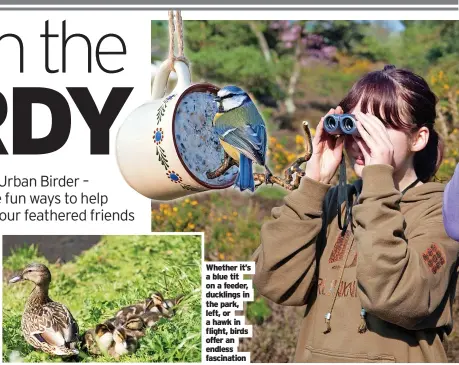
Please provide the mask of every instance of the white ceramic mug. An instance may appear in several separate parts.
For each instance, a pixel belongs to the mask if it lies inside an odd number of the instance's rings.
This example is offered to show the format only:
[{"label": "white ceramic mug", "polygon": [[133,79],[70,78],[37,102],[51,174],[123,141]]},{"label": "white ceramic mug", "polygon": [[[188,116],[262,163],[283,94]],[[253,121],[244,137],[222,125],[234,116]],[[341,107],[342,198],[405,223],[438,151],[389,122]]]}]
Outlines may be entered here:
[{"label": "white ceramic mug", "polygon": [[214,189],[223,189],[233,185],[237,177],[238,170],[235,166],[223,176],[213,180],[206,178],[205,172],[219,167],[223,158],[223,150],[211,125],[217,107],[212,99],[219,90],[216,86],[204,83],[192,84],[188,66],[179,60],[173,65],[177,75],[177,83],[170,95],[164,96],[170,72],[170,64],[166,61],[160,66],[152,87],[152,100],[133,111],[128,117],[118,131],[116,143],[116,154],[119,167],[124,178],[131,187],[148,198],[156,200],[170,200],[194,193]]}]

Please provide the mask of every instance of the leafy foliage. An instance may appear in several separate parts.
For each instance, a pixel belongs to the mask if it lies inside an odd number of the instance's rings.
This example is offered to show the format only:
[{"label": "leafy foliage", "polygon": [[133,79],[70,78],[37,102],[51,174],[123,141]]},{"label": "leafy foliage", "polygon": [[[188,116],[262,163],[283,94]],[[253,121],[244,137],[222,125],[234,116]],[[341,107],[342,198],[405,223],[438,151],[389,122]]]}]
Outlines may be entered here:
[{"label": "leafy foliage", "polygon": [[253,323],[262,324],[265,319],[269,318],[272,312],[265,299],[259,296],[255,301],[247,304],[247,308],[246,315],[249,320]]}]

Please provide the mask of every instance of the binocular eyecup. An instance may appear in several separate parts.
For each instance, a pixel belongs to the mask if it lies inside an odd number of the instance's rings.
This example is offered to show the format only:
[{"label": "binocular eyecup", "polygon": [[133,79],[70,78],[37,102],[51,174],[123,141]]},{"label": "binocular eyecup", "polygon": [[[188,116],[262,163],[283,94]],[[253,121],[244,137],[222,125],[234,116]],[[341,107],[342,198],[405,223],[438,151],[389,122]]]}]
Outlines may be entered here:
[{"label": "binocular eyecup", "polygon": [[325,131],[330,134],[335,135],[350,135],[359,136],[359,134],[356,123],[356,119],[354,115],[350,114],[332,114],[327,116],[324,120],[323,126]]}]

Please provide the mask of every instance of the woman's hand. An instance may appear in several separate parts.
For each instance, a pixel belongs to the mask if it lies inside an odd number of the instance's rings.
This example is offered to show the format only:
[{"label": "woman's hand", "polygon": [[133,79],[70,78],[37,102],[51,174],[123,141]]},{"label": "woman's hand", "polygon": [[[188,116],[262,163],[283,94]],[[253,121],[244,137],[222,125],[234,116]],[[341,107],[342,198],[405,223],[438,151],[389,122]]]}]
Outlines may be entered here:
[{"label": "woman's hand", "polygon": [[331,108],[324,118],[322,117],[316,129],[316,133],[312,142],[313,146],[313,153],[310,159],[307,163],[306,168],[305,175],[314,180],[327,184],[329,183],[336,171],[341,161],[344,143],[344,136],[339,136],[337,139],[335,135],[331,135],[324,131],[323,124],[325,117],[331,114],[342,114],[343,110],[339,106],[335,109]]},{"label": "woman's hand", "polygon": [[386,128],[380,120],[375,116],[368,113],[364,114],[360,112],[354,114],[357,118],[357,127],[361,137],[354,137],[356,142],[364,156],[365,162],[365,166],[379,164],[393,165],[394,148]]}]

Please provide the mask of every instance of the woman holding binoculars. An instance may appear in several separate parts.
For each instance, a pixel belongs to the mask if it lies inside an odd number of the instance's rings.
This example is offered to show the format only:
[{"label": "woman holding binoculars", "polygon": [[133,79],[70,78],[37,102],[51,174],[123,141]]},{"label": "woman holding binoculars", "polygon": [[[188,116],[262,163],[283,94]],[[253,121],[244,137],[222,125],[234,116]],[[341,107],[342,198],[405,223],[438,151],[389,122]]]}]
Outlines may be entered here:
[{"label": "woman holding binoculars", "polygon": [[[273,219],[262,226],[260,246],[255,254],[256,266],[254,285],[260,294],[282,305],[306,307],[295,356],[295,362],[446,362],[447,358],[443,343],[452,328],[452,301],[455,295],[456,271],[459,244],[446,235],[442,217],[443,184],[431,182],[441,160],[443,146],[434,127],[436,98],[424,79],[407,70],[397,69],[391,65],[379,71],[369,73],[356,83],[345,98],[320,121],[313,142],[313,155],[308,163],[299,188],[288,195],[283,206],[273,209]],[[355,184],[331,187],[330,182],[342,160],[344,149],[359,180]],[[338,120],[344,112],[355,119],[357,132],[334,134],[324,130],[324,120],[331,115]]]}]

